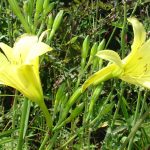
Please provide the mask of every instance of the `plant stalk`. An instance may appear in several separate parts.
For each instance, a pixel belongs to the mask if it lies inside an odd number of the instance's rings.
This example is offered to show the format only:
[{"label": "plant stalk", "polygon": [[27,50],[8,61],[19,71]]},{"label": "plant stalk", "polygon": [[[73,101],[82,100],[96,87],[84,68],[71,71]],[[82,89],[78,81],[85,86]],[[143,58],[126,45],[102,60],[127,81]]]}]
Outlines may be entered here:
[{"label": "plant stalk", "polygon": [[52,129],[52,118],[44,102],[44,99],[43,101],[39,103],[39,105],[41,109],[42,110],[44,115],[46,119],[47,126],[48,126],[51,133]]},{"label": "plant stalk", "polygon": [[22,113],[21,118],[20,128],[19,139],[17,147],[17,150],[22,150],[23,146],[24,139],[27,127],[26,129],[26,127],[28,123],[29,113],[28,113],[30,110],[30,101],[27,101],[29,100],[25,98],[23,105],[23,109]]},{"label": "plant stalk", "polygon": [[[137,104],[134,118],[133,122],[133,126],[134,126],[137,120],[139,112],[141,100],[141,93],[143,92],[139,91],[138,96]],[[132,148],[134,136],[131,137],[133,138],[131,138],[129,143],[128,150],[131,150]]]},{"label": "plant stalk", "polygon": [[148,115],[149,115],[150,111],[150,107],[149,107],[142,117],[141,117],[135,125],[136,126],[132,127],[130,134],[128,136],[125,141],[122,145],[119,150],[124,150],[129,140],[134,136],[136,132],[143,122]]},{"label": "plant stalk", "polygon": [[121,34],[121,48],[122,54],[122,58],[124,58],[125,54],[125,38],[126,30],[127,16],[127,5],[125,0],[124,1],[124,20]]}]

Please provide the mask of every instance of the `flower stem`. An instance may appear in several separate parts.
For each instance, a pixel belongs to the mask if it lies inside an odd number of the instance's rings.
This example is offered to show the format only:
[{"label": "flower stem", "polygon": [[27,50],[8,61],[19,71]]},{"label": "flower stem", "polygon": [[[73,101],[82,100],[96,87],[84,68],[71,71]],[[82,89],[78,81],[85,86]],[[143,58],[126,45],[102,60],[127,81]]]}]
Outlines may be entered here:
[{"label": "flower stem", "polygon": [[117,26],[115,26],[108,40],[104,49],[107,49],[108,45],[109,45],[111,40],[114,35],[115,32],[117,28]]},{"label": "flower stem", "polygon": [[53,135],[53,136],[50,141],[49,144],[46,149],[48,150],[52,150],[54,145],[56,142],[59,132],[60,131],[56,131]]},{"label": "flower stem", "polygon": [[[135,125],[138,117],[140,107],[141,99],[141,93],[143,92],[139,91],[138,96],[136,108],[135,114],[133,122],[133,127]],[[128,150],[131,150],[132,148],[134,136],[131,137],[133,138],[131,138],[129,143]]]},{"label": "flower stem", "polygon": [[23,105],[23,109],[22,113],[21,118],[20,128],[19,139],[17,147],[17,150],[22,150],[23,144],[23,142],[27,128],[28,121],[30,108],[30,101],[27,100],[29,99],[25,99]]},{"label": "flower stem", "polygon": [[42,142],[42,144],[40,146],[39,150],[43,150],[45,146],[47,141],[48,141],[49,136],[49,132],[50,131],[46,132],[44,139]]},{"label": "flower stem", "polygon": [[122,58],[124,58],[125,54],[125,37],[126,29],[127,15],[127,5],[125,0],[124,1],[124,20],[121,34],[121,48],[122,54]]},{"label": "flower stem", "polygon": [[146,100],[148,95],[147,92],[148,94],[148,90],[146,90],[144,94],[144,96],[141,103],[142,107],[141,105],[140,115],[139,116],[141,117],[144,111],[145,107]]},{"label": "flower stem", "polygon": [[124,83],[122,82],[120,86],[121,90],[120,97],[119,95],[119,99],[116,110],[114,114],[113,119],[111,125],[111,129],[115,128],[114,127],[115,122],[120,108],[122,103],[122,99],[124,92]]},{"label": "flower stem", "polygon": [[140,0],[138,0],[136,3],[136,4],[131,14],[131,18],[133,16],[140,2]]},{"label": "flower stem", "polygon": [[44,115],[46,119],[47,127],[48,125],[50,132],[52,129],[52,118],[44,102],[45,101],[43,101],[39,103],[39,105],[41,109],[42,110]]},{"label": "flower stem", "polygon": [[[15,130],[15,123],[16,117],[17,103],[17,90],[15,90],[15,94],[13,104],[13,108],[12,106],[13,112],[12,125],[12,129]],[[12,138],[14,138],[14,134],[12,134]],[[13,141],[12,143],[12,150],[13,148]]]}]

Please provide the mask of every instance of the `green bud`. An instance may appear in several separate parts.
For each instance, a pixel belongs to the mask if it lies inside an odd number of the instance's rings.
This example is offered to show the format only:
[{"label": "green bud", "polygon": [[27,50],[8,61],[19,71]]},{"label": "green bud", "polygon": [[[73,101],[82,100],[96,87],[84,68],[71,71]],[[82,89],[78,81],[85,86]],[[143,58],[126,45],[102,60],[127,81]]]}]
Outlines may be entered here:
[{"label": "green bud", "polygon": [[28,0],[29,13],[29,17],[32,18],[32,14],[34,10],[33,9],[34,4],[34,0]]},{"label": "green bud", "polygon": [[51,29],[53,24],[53,18],[52,14],[49,14],[47,21],[47,29]]},{"label": "green bud", "polygon": [[55,3],[53,2],[49,4],[48,3],[47,7],[44,8],[43,6],[43,12],[44,16],[45,16],[52,11],[55,5]]},{"label": "green bud", "polygon": [[59,27],[63,16],[63,10],[60,10],[60,11],[56,16],[54,20],[54,22],[52,28],[52,29],[48,38],[48,42],[52,42],[51,41],[56,31]]},{"label": "green bud", "polygon": [[63,10],[60,10],[58,14],[56,16],[54,20],[53,26],[52,29],[53,30],[56,32],[56,31],[59,27],[63,16]]},{"label": "green bud", "polygon": [[25,16],[27,17],[29,12],[28,2],[26,1],[24,1],[23,8]]},{"label": "green bud", "polygon": [[82,50],[82,58],[86,59],[88,54],[90,42],[89,39],[90,41],[89,36],[86,36],[85,40],[83,41]]},{"label": "green bud", "polygon": [[24,14],[25,18],[28,23],[28,24],[32,26],[32,14],[33,8],[33,4],[30,3],[33,3],[33,0],[27,0],[29,1],[25,1],[23,6]]},{"label": "green bud", "polygon": [[89,64],[90,64],[97,52],[98,47],[98,43],[96,42],[95,42],[91,49],[90,56],[88,63]]},{"label": "green bud", "polygon": [[56,95],[54,106],[54,111],[56,114],[57,110],[57,109],[63,97],[64,92],[66,84],[65,83],[61,84],[61,85],[58,89]]},{"label": "green bud", "polygon": [[74,36],[76,37],[71,38],[71,40],[67,42],[67,44],[66,45],[75,43],[77,40],[79,36]]},{"label": "green bud", "polygon": [[37,0],[36,3],[36,13],[39,14],[42,12],[43,8],[43,6],[44,0]]},{"label": "green bud", "polygon": [[98,44],[99,43],[95,42],[91,49],[90,56],[95,56],[96,52],[97,52]]},{"label": "green bud", "polygon": [[52,29],[48,38],[48,43],[51,42],[52,39],[55,33],[55,31],[56,30]]},{"label": "green bud", "polygon": [[99,97],[99,95],[100,95],[103,88],[103,84],[99,85],[95,88],[95,89],[92,95],[90,102],[88,113],[86,120],[88,120],[92,114],[93,113],[93,109],[96,102]]},{"label": "green bud", "polygon": [[43,6],[43,10],[47,8],[49,4],[50,0],[44,0]]},{"label": "green bud", "polygon": [[34,17],[34,21],[36,26],[37,24],[37,22],[41,12],[42,12],[43,8],[43,4],[44,0],[37,0],[36,3],[36,11]]},{"label": "green bud", "polygon": [[[101,69],[103,61],[102,59],[96,58],[93,60],[93,67],[92,65],[93,70]],[[104,49],[105,47],[106,42],[104,38],[99,44],[97,50],[97,52]]]},{"label": "green bud", "polygon": [[81,89],[83,88],[79,87],[73,94],[70,98],[68,102],[66,107],[70,108],[76,101],[77,99],[77,97],[78,99],[81,94]]},{"label": "green bud", "polygon": [[59,129],[65,125],[70,122],[80,114],[84,107],[84,103],[82,102],[81,104],[77,105],[75,109],[73,110],[72,111],[70,116],[59,125],[54,128],[54,130],[58,130]]},{"label": "green bud", "polygon": [[73,94],[68,101],[65,108],[64,109],[61,116],[59,121],[58,122],[59,125],[66,117],[71,107],[77,100],[80,96],[82,92],[81,89],[82,91],[82,87],[79,87]]},{"label": "green bud", "polygon": [[105,48],[106,40],[104,39],[99,43],[98,50],[98,51],[103,50]]},{"label": "green bud", "polygon": [[82,102],[81,104],[77,105],[75,109],[73,110],[72,110],[71,114],[66,120],[67,123],[71,122],[74,118],[80,114],[84,107],[84,103]]},{"label": "green bud", "polygon": [[86,36],[86,37],[83,42],[81,56],[82,56],[81,61],[81,69],[83,70],[85,66],[86,62],[86,59],[88,54],[90,42],[89,39],[90,41],[89,36]]}]

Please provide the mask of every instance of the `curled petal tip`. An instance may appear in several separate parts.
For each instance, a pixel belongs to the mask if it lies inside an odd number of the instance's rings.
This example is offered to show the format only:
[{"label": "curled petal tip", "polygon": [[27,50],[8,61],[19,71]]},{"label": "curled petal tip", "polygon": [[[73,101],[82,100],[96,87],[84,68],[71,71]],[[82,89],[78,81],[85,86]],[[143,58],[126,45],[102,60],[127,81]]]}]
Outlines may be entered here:
[{"label": "curled petal tip", "polygon": [[132,17],[128,18],[128,20],[132,25],[134,33],[134,38],[133,43],[131,47],[132,47],[132,52],[136,52],[139,47],[145,42],[146,38],[146,32],[142,23],[138,21],[135,17]]},{"label": "curled petal tip", "polygon": [[42,33],[39,38],[40,43],[46,35],[47,35],[50,30],[51,29],[48,29],[43,32]]}]

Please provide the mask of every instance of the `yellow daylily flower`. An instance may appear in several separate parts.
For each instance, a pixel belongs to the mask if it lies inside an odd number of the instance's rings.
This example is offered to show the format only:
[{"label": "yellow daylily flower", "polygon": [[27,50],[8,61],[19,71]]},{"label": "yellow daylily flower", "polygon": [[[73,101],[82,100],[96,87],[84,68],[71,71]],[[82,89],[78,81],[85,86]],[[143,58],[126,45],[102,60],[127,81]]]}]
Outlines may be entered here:
[{"label": "yellow daylily flower", "polygon": [[39,73],[39,56],[47,52],[52,50],[52,48],[46,44],[41,41],[40,37],[39,40],[37,36],[24,34],[16,41],[13,48],[12,48],[5,44],[1,42],[0,43],[0,49],[2,50],[0,53],[0,84],[2,84],[15,88],[31,100],[39,104],[39,103],[43,102],[43,93],[40,80]]},{"label": "yellow daylily flower", "polygon": [[122,60],[116,52],[111,50],[104,50],[97,53],[97,56],[100,58],[105,59],[111,62],[113,62],[94,74],[86,80],[82,87],[83,92],[88,86],[92,84],[96,84],[100,82],[105,81],[111,78],[116,77],[121,79],[129,83],[136,85],[142,86],[150,89],[150,39],[146,41],[146,33],[144,27],[136,18],[133,17],[128,19],[128,20],[132,25],[134,33],[134,38],[133,43],[131,47],[131,51],[129,55]]}]

